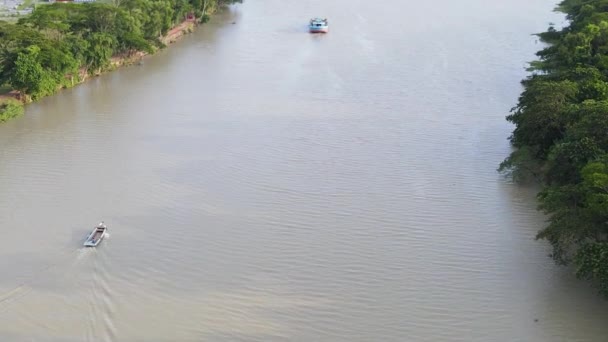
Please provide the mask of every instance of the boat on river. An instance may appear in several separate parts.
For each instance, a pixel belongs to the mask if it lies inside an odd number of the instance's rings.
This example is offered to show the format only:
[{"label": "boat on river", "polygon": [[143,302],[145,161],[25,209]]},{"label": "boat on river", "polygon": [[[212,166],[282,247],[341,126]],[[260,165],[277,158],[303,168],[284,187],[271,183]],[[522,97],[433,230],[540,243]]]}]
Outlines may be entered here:
[{"label": "boat on river", "polygon": [[97,225],[89,235],[84,243],[85,248],[86,247],[96,247],[106,235],[107,231],[107,227],[104,223],[103,221]]},{"label": "boat on river", "polygon": [[316,18],[312,18],[310,21],[309,25],[309,29],[311,33],[327,33],[328,31],[328,20],[326,19]]}]

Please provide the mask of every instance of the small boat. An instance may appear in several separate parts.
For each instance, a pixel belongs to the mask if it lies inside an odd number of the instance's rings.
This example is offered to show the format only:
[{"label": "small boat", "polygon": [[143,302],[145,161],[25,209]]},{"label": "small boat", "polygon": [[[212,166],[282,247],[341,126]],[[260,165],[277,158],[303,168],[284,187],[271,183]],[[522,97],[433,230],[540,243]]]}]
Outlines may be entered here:
[{"label": "small boat", "polygon": [[309,29],[311,33],[327,33],[328,31],[328,19],[314,18],[312,20],[311,18],[309,25]]},{"label": "small boat", "polygon": [[105,222],[101,222],[99,225],[94,228],[94,229],[87,238],[85,242],[84,241],[84,246],[89,247],[94,247],[98,245],[105,236],[107,231],[107,226],[103,223]]}]

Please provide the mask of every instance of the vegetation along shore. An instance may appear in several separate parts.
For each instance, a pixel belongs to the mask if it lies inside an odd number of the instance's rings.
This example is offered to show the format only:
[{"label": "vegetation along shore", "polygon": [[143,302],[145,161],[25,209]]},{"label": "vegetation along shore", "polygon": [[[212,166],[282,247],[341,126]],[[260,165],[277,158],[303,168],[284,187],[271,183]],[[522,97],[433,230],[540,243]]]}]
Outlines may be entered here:
[{"label": "vegetation along shore", "polygon": [[183,34],[192,30],[196,24],[206,22],[219,7],[243,0],[121,0],[110,3],[100,2],[78,3],[55,3],[39,6],[29,15],[14,23],[0,21],[0,84],[4,90],[0,100],[0,123],[23,112],[23,104],[53,94],[63,88],[68,88],[83,82],[89,77],[134,61],[167,45]]},{"label": "vegetation along shore", "polygon": [[590,280],[604,296],[608,295],[608,0],[565,0],[560,3],[558,10],[566,14],[567,26],[560,29],[552,27],[538,36],[548,45],[537,53],[538,60],[531,63],[531,74],[522,82],[524,89],[517,105],[507,119],[516,126],[510,139],[516,149],[501,165],[499,170],[510,172],[515,178],[522,179],[531,177],[540,181],[544,187],[538,195],[541,210],[548,214],[548,224],[538,233],[537,238],[547,240],[552,246],[552,258],[560,264],[573,266],[579,278]]}]

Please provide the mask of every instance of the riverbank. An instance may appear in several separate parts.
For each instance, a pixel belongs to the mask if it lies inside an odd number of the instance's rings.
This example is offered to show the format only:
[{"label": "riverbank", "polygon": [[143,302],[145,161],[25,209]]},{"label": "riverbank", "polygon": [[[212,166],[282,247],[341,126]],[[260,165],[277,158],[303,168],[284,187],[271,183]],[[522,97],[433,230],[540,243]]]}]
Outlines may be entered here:
[{"label": "riverbank", "polygon": [[9,98],[3,99],[0,103],[0,123],[7,121],[13,118],[21,115],[24,111],[24,107],[23,103],[14,99]]},{"label": "riverbank", "polygon": [[[177,0],[124,0],[118,6],[99,2],[80,4],[71,3],[65,4],[55,3],[38,8],[31,15],[15,24],[10,24],[0,21],[0,35],[5,42],[0,47],[0,54],[7,57],[0,61],[0,85],[4,85],[0,92],[0,104],[15,100],[23,105],[54,94],[63,89],[73,87],[91,78],[127,65],[131,65],[177,41],[186,34],[193,32],[196,26],[207,21],[211,15],[227,5],[241,2],[241,0],[188,0],[184,3]],[[7,118],[15,116],[0,111],[0,115]],[[142,12],[141,8],[149,7],[151,11]]]},{"label": "riverbank", "polygon": [[515,125],[510,141],[515,149],[499,168],[517,179],[534,179],[541,181],[542,189],[538,195],[539,207],[548,217],[547,224],[543,226],[536,237],[548,241],[552,247],[551,256],[558,265],[572,265],[579,279],[589,280],[598,292],[608,299],[608,147],[606,114],[608,110],[608,39],[607,23],[608,10],[602,1],[585,1],[584,7],[579,0],[564,0],[558,9],[568,19],[563,29],[552,25],[544,32],[537,35],[546,46],[536,53],[539,59],[531,63],[530,74],[523,82],[523,91],[507,120]]},{"label": "riverbank", "polygon": [[[113,55],[107,67],[92,71],[86,69],[88,68],[80,68],[77,76],[69,75],[65,77],[71,79],[71,83],[61,85],[52,95],[61,90],[73,87],[83,83],[92,78],[117,69],[121,67],[132,65],[140,61],[146,56],[153,54],[162,48],[159,48],[150,53],[143,51],[135,51],[124,54]],[[8,86],[0,87],[0,123],[4,122],[23,114],[25,105],[33,101],[29,97],[25,96],[19,91]],[[172,28],[160,40],[165,47],[178,41],[184,36],[193,32],[199,24],[196,19],[187,19]]]}]

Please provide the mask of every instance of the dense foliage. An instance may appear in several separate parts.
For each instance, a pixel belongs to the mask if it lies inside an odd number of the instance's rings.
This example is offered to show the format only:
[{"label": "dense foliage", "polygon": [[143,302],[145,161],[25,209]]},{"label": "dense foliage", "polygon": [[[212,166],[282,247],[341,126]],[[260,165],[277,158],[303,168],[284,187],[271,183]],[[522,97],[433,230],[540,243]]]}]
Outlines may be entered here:
[{"label": "dense foliage", "polygon": [[57,3],[39,6],[30,16],[23,18],[16,24],[0,22],[0,84],[6,83],[27,96],[34,99],[51,94],[60,88],[72,85],[76,82],[81,70],[94,71],[102,70],[109,65],[112,56],[132,54],[137,51],[150,52],[162,45],[160,38],[189,15],[204,21],[219,6],[240,0],[120,0],[113,3]]},{"label": "dense foliage", "polygon": [[552,256],[559,264],[574,264],[578,277],[591,280],[598,286],[601,293],[608,296],[608,0],[564,0],[557,9],[567,14],[568,26],[558,30],[553,27],[538,35],[548,46],[536,54],[540,59],[531,64],[531,75],[523,81],[524,90],[517,105],[507,119],[517,125],[510,139],[516,150],[501,165],[501,170],[512,171],[515,177],[532,175],[546,185],[539,195],[540,208],[549,215],[548,226],[539,232],[538,238],[548,240],[553,248]]},{"label": "dense foliage", "polygon": [[0,103],[0,123],[10,119],[23,114],[24,110],[23,105],[19,102],[15,100],[9,99],[11,100],[5,100]]}]

